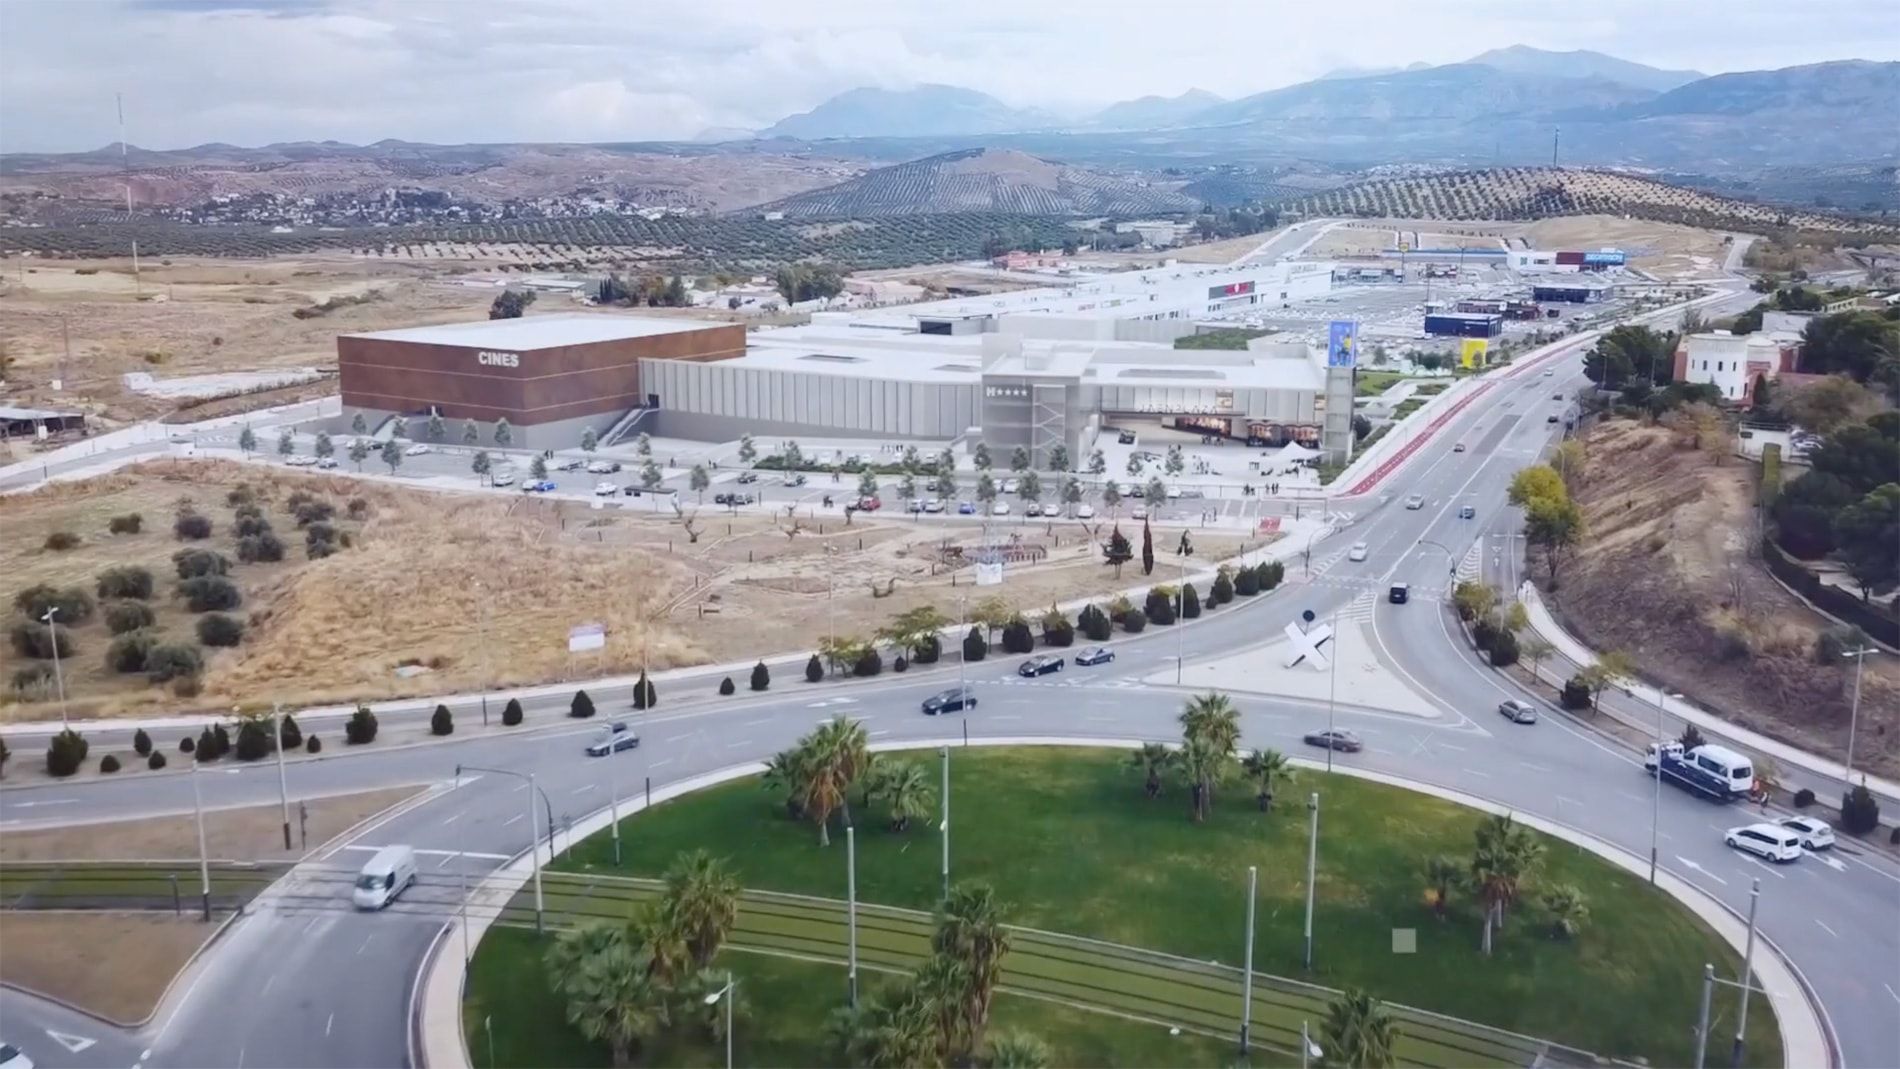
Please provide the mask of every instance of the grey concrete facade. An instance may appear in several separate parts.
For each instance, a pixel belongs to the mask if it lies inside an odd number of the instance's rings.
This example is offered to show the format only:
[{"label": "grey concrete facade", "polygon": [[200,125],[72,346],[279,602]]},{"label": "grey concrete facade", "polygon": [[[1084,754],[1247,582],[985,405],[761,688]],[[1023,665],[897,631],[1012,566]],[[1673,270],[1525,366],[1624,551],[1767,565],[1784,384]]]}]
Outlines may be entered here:
[{"label": "grey concrete facade", "polygon": [[642,379],[660,399],[661,425],[668,428],[734,426],[772,433],[846,437],[857,436],[943,440],[958,438],[979,422],[979,382],[812,373],[733,362],[698,363],[650,359],[643,362]]}]

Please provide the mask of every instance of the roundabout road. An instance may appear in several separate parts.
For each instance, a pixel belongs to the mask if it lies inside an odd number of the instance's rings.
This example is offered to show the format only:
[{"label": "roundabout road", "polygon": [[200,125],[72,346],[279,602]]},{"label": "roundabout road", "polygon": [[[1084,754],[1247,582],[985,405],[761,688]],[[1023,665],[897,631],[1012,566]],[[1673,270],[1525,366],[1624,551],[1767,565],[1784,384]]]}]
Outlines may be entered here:
[{"label": "roundabout road", "polygon": [[[1536,365],[1506,377],[1441,430],[1376,497],[1341,504],[1354,523],[1314,549],[1311,576],[1294,559],[1286,586],[1270,596],[1213,611],[1184,630],[1192,662],[1257,651],[1305,610],[1341,620],[1341,642],[1368,641],[1376,658],[1431,701],[1442,715],[1432,720],[1359,707],[1350,679],[1339,691],[1335,719],[1367,739],[1366,752],[1336,757],[1339,764],[1453,789],[1581,830],[1642,857],[1649,852],[1651,789],[1632,753],[1550,710],[1537,726],[1515,726],[1494,715],[1498,701],[1523,692],[1470,657],[1441,600],[1450,572],[1448,555],[1462,559],[1493,532],[1515,533],[1503,496],[1511,474],[1533,460],[1553,435],[1551,394],[1576,385],[1580,348],[1567,347],[1547,379]],[[954,667],[845,684],[780,683],[772,692],[623,717],[636,721],[643,745],[610,759],[587,759],[581,747],[598,726],[578,724],[291,764],[290,791],[300,797],[411,783],[437,786],[326,854],[341,865],[379,845],[402,842],[419,848],[424,878],[414,896],[449,913],[463,887],[527,848],[542,817],[529,818],[526,784],[479,772],[453,785],[457,763],[532,773],[561,845],[560,828],[621,798],[777,752],[821,721],[840,714],[862,721],[874,742],[942,736],[956,719],[921,716],[920,699],[956,680]],[[272,905],[269,895],[229,931],[182,997],[142,1037],[149,1066],[394,1066],[408,1058],[411,986],[444,917]],[[1663,791],[1657,828],[1663,868],[1741,911],[1752,879],[1762,878],[1761,931],[1808,980],[1829,1012],[1846,1066],[1900,1066],[1900,869],[1851,845],[1780,869],[1759,865],[1723,847],[1719,831],[1750,816]],[[1146,681],[1172,675],[1177,638],[1166,627],[1115,640],[1116,662],[1030,681],[1014,676],[1014,657],[968,666],[981,703],[960,719],[972,738],[1048,735],[1173,740],[1184,690]],[[0,820],[68,823],[191,809],[189,776],[166,776],[0,791]],[[1327,721],[1326,702],[1240,695],[1244,746],[1301,751],[1300,735]],[[209,806],[275,801],[276,770],[271,766],[212,769],[199,777]],[[1382,600],[1387,584],[1411,582],[1414,601],[1397,607]],[[529,707],[530,720],[548,721],[563,703],[550,700]],[[1346,546],[1368,541],[1367,561],[1344,561]],[[1423,509],[1403,508],[1405,493],[1425,495]],[[1474,504],[1479,519],[1458,519],[1461,503]]]}]

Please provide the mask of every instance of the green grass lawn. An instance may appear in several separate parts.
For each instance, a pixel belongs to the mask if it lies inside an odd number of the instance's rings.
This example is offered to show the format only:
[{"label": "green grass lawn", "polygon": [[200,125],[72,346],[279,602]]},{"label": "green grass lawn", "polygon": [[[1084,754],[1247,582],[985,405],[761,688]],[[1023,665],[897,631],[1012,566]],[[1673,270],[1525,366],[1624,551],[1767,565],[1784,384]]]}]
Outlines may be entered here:
[{"label": "green grass lawn", "polygon": [[1397,372],[1386,372],[1359,370],[1355,376],[1355,396],[1374,396],[1382,393],[1405,377]]},{"label": "green grass lawn", "polygon": [[[1424,859],[1436,853],[1467,859],[1478,814],[1434,798],[1349,778],[1306,773],[1292,795],[1317,790],[1322,796],[1314,982],[1334,986],[1357,983],[1383,998],[1577,1046],[1600,1054],[1686,1065],[1704,960],[1735,976],[1737,958],[1702,924],[1644,882],[1555,839],[1488,959],[1478,952],[1479,926],[1469,897],[1455,893],[1450,918],[1436,921],[1425,902]],[[1298,805],[1261,815],[1245,787],[1225,786],[1209,823],[1192,826],[1185,792],[1172,786],[1150,803],[1120,751],[1063,749],[952,751],[952,872],[956,880],[986,880],[997,888],[1011,922],[1233,964],[1239,963],[1247,865],[1261,873],[1254,966],[1260,971],[1300,977],[1306,820]],[[822,849],[811,824],[789,822],[777,796],[748,778],[675,800],[623,822],[624,874],[656,876],[682,851],[703,847],[727,858],[747,886],[840,898],[846,894],[842,834]],[[941,891],[935,820],[916,822],[907,834],[888,831],[881,812],[858,809],[858,888],[861,901],[930,909]],[[1574,943],[1552,939],[1535,906],[1540,886],[1574,883],[1588,898],[1590,918]],[[1750,1016],[1751,1063],[1781,1061],[1771,1008],[1759,996]],[[603,831],[560,860],[558,868],[611,870],[611,845]],[[1394,929],[1416,931],[1416,952],[1393,953]],[[1717,994],[1714,1018],[1734,1021],[1734,995]],[[936,780],[934,753],[885,759],[927,761]]]},{"label": "green grass lawn", "polygon": [[[545,940],[522,928],[495,928],[484,937],[475,956],[463,1011],[469,1053],[475,1069],[608,1066],[606,1045],[590,1043],[565,1023],[564,1006],[549,990],[541,953]],[[809,1066],[834,1064],[835,1055],[823,1047],[822,1023],[833,1008],[846,1001],[846,974],[843,966],[732,950],[722,955],[714,968],[733,970],[741,995],[733,1052],[736,1066]],[[1186,1032],[1174,1037],[1163,1026],[1074,1009],[1041,1000],[1003,994],[995,1001],[990,1034],[1013,1029],[1033,1033],[1050,1046],[1055,1066],[1227,1066],[1235,1061],[1233,1041]],[[642,1065],[694,1067],[723,1065],[724,1046],[705,1035],[675,1033],[650,1046],[637,1061]],[[890,978],[867,970],[860,975],[865,996]],[[1250,1064],[1266,1066],[1292,1063],[1257,1051]]]}]

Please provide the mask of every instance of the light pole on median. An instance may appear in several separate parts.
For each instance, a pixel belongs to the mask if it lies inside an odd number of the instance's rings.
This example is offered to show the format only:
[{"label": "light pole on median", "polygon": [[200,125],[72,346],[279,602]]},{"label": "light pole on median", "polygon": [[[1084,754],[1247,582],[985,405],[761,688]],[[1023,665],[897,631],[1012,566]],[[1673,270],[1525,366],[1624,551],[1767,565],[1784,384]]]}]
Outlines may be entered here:
[{"label": "light pole on median", "polygon": [[208,854],[201,795],[198,779],[198,756],[193,753],[189,772],[193,795],[195,825],[199,852],[201,887],[202,919],[206,922],[211,921],[211,900],[208,867]]},{"label": "light pole on median", "polygon": [[1309,839],[1309,850],[1307,862],[1306,896],[1304,930],[1304,966],[1309,972],[1312,968],[1313,954],[1313,939],[1317,844],[1319,817],[1319,794],[1315,791],[1309,795],[1308,806],[1310,814]]},{"label": "light pole on median", "polygon": [[[458,782],[464,771],[473,771],[507,776],[525,780],[528,792],[528,813],[531,829],[530,851],[535,900],[536,924],[537,933],[545,932],[545,906],[541,873],[539,825],[533,803],[538,789],[534,774],[490,767],[458,764],[455,769]],[[551,805],[543,794],[544,803],[548,804],[548,815],[550,839],[549,854],[552,860],[552,816]]]},{"label": "light pole on median", "polygon": [[481,703],[482,720],[484,728],[489,725],[488,692],[493,685],[492,668],[486,635],[487,615],[487,606],[484,583],[477,579],[474,583],[478,602],[478,643],[482,656],[482,669],[483,673]]},{"label": "light pole on median", "polygon": [[1658,862],[1659,815],[1662,775],[1663,719],[1665,702],[1668,698],[1682,697],[1659,687],[1656,705],[1657,714],[1654,747],[1654,757],[1655,765],[1653,779],[1652,818],[1652,838],[1650,850],[1649,882],[1654,885],[1656,881]]},{"label": "light pole on median", "polygon": [[717,1004],[721,999],[725,998],[725,1019],[726,1069],[732,1069],[733,1061],[733,1030],[735,991],[735,982],[732,974],[729,970],[726,983],[722,988],[704,997],[704,1003],[709,1006]]},{"label": "light pole on median", "polygon": [[855,1009],[858,1003],[857,931],[855,866],[855,827],[848,824],[846,828],[847,846],[848,967],[849,1004]]},{"label": "light pole on median", "polygon": [[1731,1065],[1737,1069],[1742,1065],[1752,980],[1752,954],[1756,930],[1756,916],[1761,890],[1760,878],[1755,878],[1752,883],[1748,921],[1748,930],[1742,967],[1742,991],[1741,1002],[1731,1055]]},{"label": "light pole on median", "polygon": [[47,624],[49,631],[48,641],[52,651],[61,715],[62,729],[69,729],[67,706],[63,685],[63,674],[59,652],[59,643],[57,625],[55,618],[59,610],[59,606],[50,606],[41,619]]},{"label": "light pole on median", "polygon": [[1248,866],[1248,896],[1246,908],[1246,929],[1243,959],[1243,998],[1239,1041],[1240,1053],[1245,1058],[1249,1049],[1250,1022],[1256,901],[1257,897],[1257,866]]},{"label": "light pole on median", "polygon": [[273,703],[273,719],[276,737],[276,752],[280,786],[280,799],[282,810],[282,830],[285,852],[291,851],[290,813],[288,805],[287,779],[284,738],[283,715],[280,703]]},{"label": "light pole on median", "polygon": [[948,899],[950,888],[950,806],[949,747],[940,748],[942,764],[942,796],[940,829],[942,842],[941,869],[943,899]]},{"label": "light pole on median", "polygon": [[1843,651],[1842,656],[1855,658],[1856,663],[1855,678],[1850,709],[1850,722],[1844,769],[1844,790],[1852,791],[1851,776],[1857,729],[1857,717],[1861,686],[1861,678],[1866,656],[1880,652],[1876,647],[1866,646],[1850,651]]},{"label": "light pole on median", "polygon": [[1327,772],[1332,772],[1334,747],[1335,707],[1337,667],[1340,645],[1338,626],[1338,614],[1336,609],[1333,617],[1331,641],[1332,649],[1328,659],[1329,675],[1328,706],[1328,743],[1326,748]]}]

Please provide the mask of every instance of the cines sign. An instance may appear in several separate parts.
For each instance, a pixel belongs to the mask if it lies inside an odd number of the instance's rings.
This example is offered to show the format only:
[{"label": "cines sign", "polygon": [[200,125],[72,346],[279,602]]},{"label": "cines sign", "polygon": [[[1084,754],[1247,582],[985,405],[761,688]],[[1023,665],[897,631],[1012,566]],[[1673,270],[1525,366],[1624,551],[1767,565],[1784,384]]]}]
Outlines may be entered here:
[{"label": "cines sign", "polygon": [[514,368],[519,368],[520,357],[517,353],[483,350],[477,352],[476,356],[479,364],[486,366]]}]

